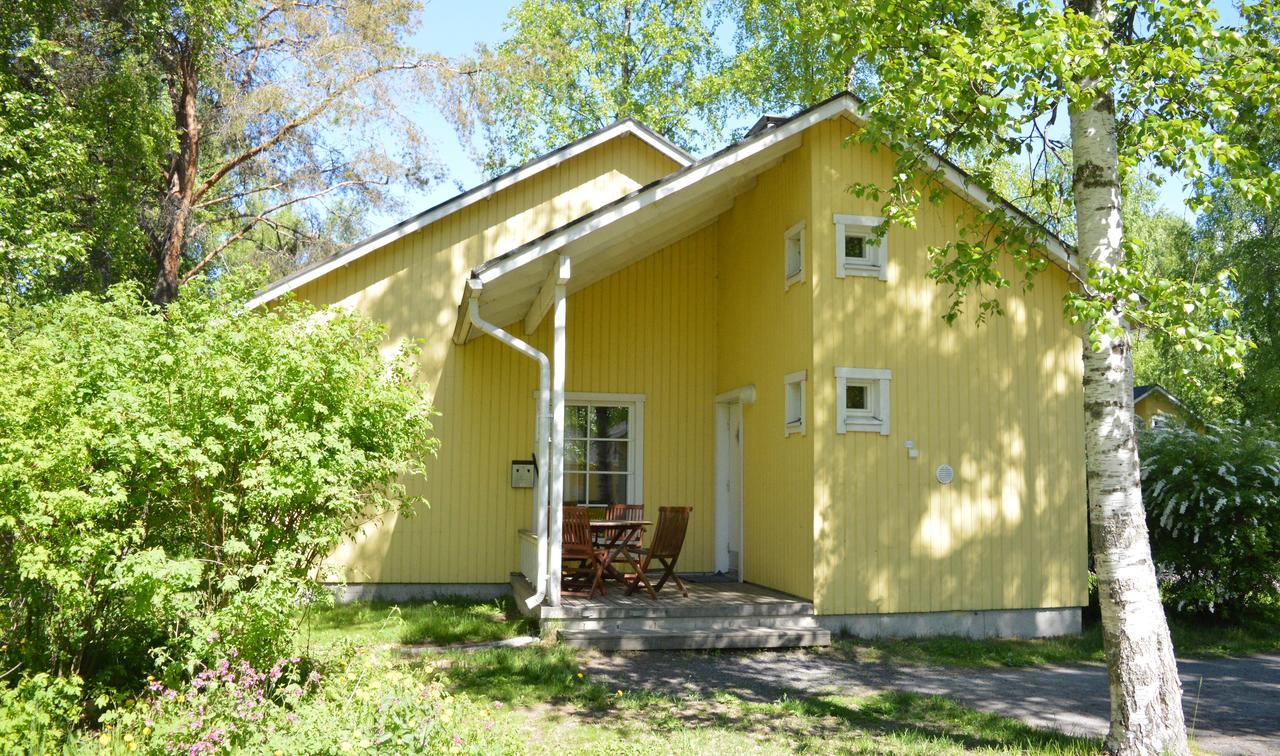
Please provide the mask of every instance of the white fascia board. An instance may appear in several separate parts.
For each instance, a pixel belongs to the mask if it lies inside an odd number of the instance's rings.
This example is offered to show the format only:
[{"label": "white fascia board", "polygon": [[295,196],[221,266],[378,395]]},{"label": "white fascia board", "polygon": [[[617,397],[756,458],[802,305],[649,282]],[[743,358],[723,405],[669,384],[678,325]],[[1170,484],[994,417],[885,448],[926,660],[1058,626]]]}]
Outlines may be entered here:
[{"label": "white fascia board", "polygon": [[[744,160],[823,121],[843,114],[857,125],[865,125],[866,119],[853,95],[845,94],[791,120],[697,165],[687,168],[636,193],[633,197],[585,216],[540,239],[518,248],[506,259],[497,258],[476,268],[472,273],[487,283],[558,250],[568,244]],[[1004,200],[992,197],[984,190],[969,181],[963,172],[938,156],[930,155],[925,158],[930,168],[941,172],[943,179],[953,190],[987,210],[999,208],[1031,226],[1040,226],[1034,220]],[[1046,232],[1044,241],[1051,258],[1067,271],[1075,270],[1069,250],[1051,234]]]},{"label": "white fascia board", "polygon": [[342,252],[281,280],[264,290],[247,303],[246,310],[252,310],[356,260],[407,235],[415,232],[451,214],[490,197],[501,191],[622,135],[630,133],[684,168],[692,164],[695,158],[630,118],[614,124],[585,138],[550,153],[508,173],[456,196],[456,197],[373,235]]},{"label": "white fascia board", "polygon": [[478,268],[475,272],[482,282],[489,283],[511,271],[521,267],[558,250],[570,243],[716,174],[753,156],[778,143],[798,134],[811,126],[837,115],[849,107],[844,99],[838,99],[794,119],[699,165],[688,168],[641,191],[625,201],[586,217],[580,222],[576,221],[545,237],[528,245],[512,256],[491,267]]}]

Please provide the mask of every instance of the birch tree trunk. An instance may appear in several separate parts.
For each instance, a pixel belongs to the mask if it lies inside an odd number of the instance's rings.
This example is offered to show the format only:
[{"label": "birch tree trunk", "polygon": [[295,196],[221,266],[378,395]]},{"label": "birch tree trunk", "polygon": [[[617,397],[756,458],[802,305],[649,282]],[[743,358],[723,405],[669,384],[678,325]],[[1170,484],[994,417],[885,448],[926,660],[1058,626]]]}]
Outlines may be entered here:
[{"label": "birch tree trunk", "polygon": [[[1098,580],[1105,653],[1109,675],[1112,725],[1104,748],[1116,754],[1189,754],[1179,680],[1167,623],[1160,600],[1144,512],[1132,404],[1132,373],[1128,330],[1120,329],[1121,336],[1104,339],[1096,351],[1086,339],[1083,357],[1090,531]],[[1113,93],[1095,80],[1080,81],[1083,90],[1097,96],[1083,108],[1073,101],[1070,112],[1073,159],[1073,190],[1077,219],[1078,248],[1086,263],[1122,264],[1121,186]],[[1097,20],[1106,20],[1106,0],[1069,0],[1072,8]]]}]

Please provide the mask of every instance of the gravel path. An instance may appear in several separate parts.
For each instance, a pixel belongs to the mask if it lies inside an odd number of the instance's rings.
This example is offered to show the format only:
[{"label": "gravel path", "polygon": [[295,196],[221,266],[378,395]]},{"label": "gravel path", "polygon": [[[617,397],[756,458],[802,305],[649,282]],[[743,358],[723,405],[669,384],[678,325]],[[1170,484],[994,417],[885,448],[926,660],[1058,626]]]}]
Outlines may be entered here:
[{"label": "gravel path", "polygon": [[[1106,734],[1109,708],[1106,669],[1099,664],[982,670],[858,663],[827,652],[780,652],[666,653],[592,654],[584,658],[584,668],[595,681],[613,688],[649,690],[666,694],[709,694],[724,690],[752,700],[772,700],[782,693],[861,695],[887,690],[943,695],[980,710],[1015,717],[1034,726],[1099,737]],[[1187,660],[1179,661],[1188,726],[1194,725],[1194,739],[1204,751],[1222,754],[1280,754],[1280,656],[1266,655],[1240,658]]]}]

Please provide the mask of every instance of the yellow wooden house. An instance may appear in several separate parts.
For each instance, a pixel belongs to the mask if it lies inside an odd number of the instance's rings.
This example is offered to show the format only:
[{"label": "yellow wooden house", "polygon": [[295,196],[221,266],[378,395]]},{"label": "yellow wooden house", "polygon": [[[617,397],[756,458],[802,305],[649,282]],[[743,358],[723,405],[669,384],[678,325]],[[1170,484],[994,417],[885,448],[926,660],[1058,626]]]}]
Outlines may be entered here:
[{"label": "yellow wooden house", "polygon": [[809,601],[820,625],[869,635],[930,633],[1042,635],[1076,631],[1088,596],[1080,332],[1062,314],[1073,252],[1050,235],[1045,254],[1053,261],[1028,292],[1015,288],[1000,294],[1006,313],[984,325],[943,323],[948,291],[928,279],[927,247],[954,239],[962,216],[1004,202],[981,191],[957,168],[938,158],[951,196],[921,210],[916,228],[893,227],[876,239],[878,205],[847,191],[854,182],[888,182],[894,164],[889,152],[845,143],[863,121],[858,100],[846,92],[789,118],[764,117],[742,140],[698,160],[633,120],[622,121],[491,180],[271,285],[252,304],[259,306],[287,294],[360,311],[388,325],[388,351],[405,340],[422,339],[421,376],[436,408],[440,450],[426,479],[409,483],[431,503],[414,517],[370,526],[333,555],[353,595],[398,597],[505,591],[513,573],[529,587],[529,606],[559,606],[559,531],[563,504],[641,503],[652,517],[663,504],[694,507],[680,566],[684,572],[726,577]]},{"label": "yellow wooden house", "polygon": [[1158,428],[1173,420],[1198,424],[1193,414],[1172,394],[1160,385],[1153,383],[1134,387],[1133,401],[1135,420],[1139,428]]}]

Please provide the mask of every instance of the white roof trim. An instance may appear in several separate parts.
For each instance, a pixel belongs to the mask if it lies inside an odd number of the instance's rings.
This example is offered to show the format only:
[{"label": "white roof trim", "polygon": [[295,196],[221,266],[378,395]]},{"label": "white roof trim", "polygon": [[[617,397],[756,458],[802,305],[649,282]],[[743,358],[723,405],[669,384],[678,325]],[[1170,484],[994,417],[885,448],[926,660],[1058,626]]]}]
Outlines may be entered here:
[{"label": "white roof trim", "polygon": [[439,220],[453,213],[487,198],[522,181],[625,134],[633,135],[684,168],[694,163],[694,156],[632,119],[625,119],[523,165],[490,181],[477,186],[419,214],[377,233],[339,253],[300,270],[274,283],[246,303],[246,309],[252,310]]},{"label": "white roof trim", "polygon": [[1166,398],[1171,403],[1181,410],[1193,415],[1192,411],[1160,384],[1154,383],[1147,386],[1146,390],[1139,394],[1135,395],[1133,401],[1135,405],[1139,402],[1144,400],[1158,393]]},{"label": "white roof trim", "polygon": [[[472,271],[472,275],[483,283],[489,283],[512,271],[557,251],[568,244],[721,171],[779,142],[792,137],[820,122],[842,115],[859,124],[866,122],[857,100],[852,95],[845,93],[715,155],[565,225],[546,235],[483,263]],[[930,168],[940,171],[946,184],[984,209],[1000,208],[1033,226],[1041,225],[1002,199],[993,197],[976,185],[957,167],[937,156],[928,156],[927,161]],[[1044,241],[1050,255],[1057,264],[1069,271],[1075,269],[1070,250],[1051,233],[1046,233]]]}]

